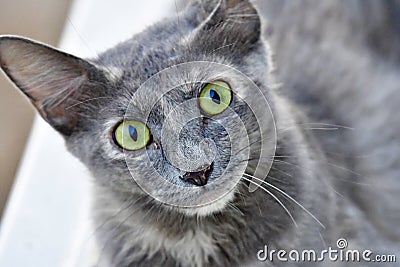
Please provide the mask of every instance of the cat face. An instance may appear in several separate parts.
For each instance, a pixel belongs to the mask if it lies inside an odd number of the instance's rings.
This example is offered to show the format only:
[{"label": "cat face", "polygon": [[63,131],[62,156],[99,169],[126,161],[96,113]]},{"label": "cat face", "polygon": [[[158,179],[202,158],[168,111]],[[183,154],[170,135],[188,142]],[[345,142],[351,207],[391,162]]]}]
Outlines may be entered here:
[{"label": "cat face", "polygon": [[268,103],[267,72],[263,46],[260,40],[260,22],[254,7],[247,1],[195,1],[179,21],[173,19],[162,22],[91,60],[80,59],[35,42],[17,37],[2,37],[0,44],[1,65],[4,71],[31,100],[44,118],[65,137],[68,149],[86,164],[99,184],[122,194],[134,194],[190,214],[207,214],[221,209],[233,198],[244,172],[260,172],[266,174],[274,151],[275,135],[272,112]]}]

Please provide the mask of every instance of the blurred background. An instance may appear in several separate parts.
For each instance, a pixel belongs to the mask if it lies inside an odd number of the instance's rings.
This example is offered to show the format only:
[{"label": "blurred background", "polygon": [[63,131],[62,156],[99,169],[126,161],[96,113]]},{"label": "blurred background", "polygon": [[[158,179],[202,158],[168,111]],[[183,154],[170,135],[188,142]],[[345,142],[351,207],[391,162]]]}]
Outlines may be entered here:
[{"label": "blurred background", "polygon": [[[0,75],[0,184],[0,219],[17,170],[19,161],[23,152],[31,128],[34,113],[33,109],[27,100],[19,91],[14,88],[4,75]],[[0,0],[0,34],[6,34],[21,35],[44,42],[51,45],[56,46],[59,40],[72,0],[15,0],[11,1],[7,0]]]}]

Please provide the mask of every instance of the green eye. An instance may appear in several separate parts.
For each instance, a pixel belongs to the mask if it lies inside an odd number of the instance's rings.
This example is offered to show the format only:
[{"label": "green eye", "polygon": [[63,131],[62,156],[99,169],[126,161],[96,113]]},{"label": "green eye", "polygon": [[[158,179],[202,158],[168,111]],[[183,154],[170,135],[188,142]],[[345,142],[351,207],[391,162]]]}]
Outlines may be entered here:
[{"label": "green eye", "polygon": [[206,85],[202,90],[200,94],[199,103],[200,106],[203,111],[210,115],[216,115],[222,113],[230,105],[232,98],[232,92],[228,84],[222,81],[216,81]]},{"label": "green eye", "polygon": [[114,138],[116,143],[121,147],[126,150],[131,150],[129,151],[138,150],[145,147],[149,143],[150,139],[150,132],[147,126],[139,121],[128,120],[121,122],[118,126],[114,131]]}]

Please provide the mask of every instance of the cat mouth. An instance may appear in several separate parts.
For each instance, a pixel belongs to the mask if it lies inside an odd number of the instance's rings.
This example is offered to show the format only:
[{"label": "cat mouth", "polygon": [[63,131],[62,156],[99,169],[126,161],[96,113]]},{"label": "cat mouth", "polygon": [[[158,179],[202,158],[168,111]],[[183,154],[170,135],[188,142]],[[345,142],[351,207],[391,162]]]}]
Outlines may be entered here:
[{"label": "cat mouth", "polygon": [[206,185],[213,170],[213,163],[203,166],[199,171],[193,172],[187,172],[183,175],[179,177],[181,180],[192,185],[199,186],[204,186]]}]

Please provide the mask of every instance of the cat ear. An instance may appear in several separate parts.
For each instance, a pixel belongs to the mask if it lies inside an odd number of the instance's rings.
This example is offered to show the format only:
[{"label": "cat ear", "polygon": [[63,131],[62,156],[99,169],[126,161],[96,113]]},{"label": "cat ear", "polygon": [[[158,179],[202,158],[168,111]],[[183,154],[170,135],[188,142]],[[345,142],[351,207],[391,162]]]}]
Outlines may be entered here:
[{"label": "cat ear", "polygon": [[224,47],[231,50],[239,49],[244,52],[249,50],[254,47],[260,39],[261,29],[261,22],[257,11],[253,5],[249,0],[221,0],[215,5],[216,1],[208,0],[201,0],[203,4],[208,6],[213,3],[215,7],[204,21],[200,25],[196,31],[194,44],[204,47],[210,51]]},{"label": "cat ear", "polygon": [[83,60],[50,47],[24,38],[13,36],[0,36],[0,66],[6,74],[15,84],[32,102],[43,118],[53,126],[58,131],[67,136],[71,134],[78,121],[77,109],[71,107],[78,102],[83,101],[87,98],[84,91],[85,85],[89,83],[91,77],[95,71],[95,67],[89,63]]}]

